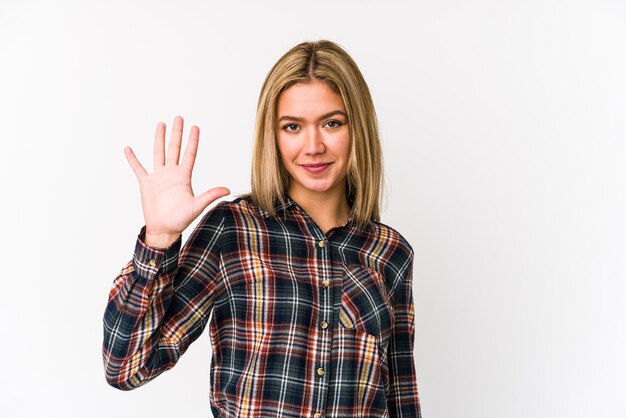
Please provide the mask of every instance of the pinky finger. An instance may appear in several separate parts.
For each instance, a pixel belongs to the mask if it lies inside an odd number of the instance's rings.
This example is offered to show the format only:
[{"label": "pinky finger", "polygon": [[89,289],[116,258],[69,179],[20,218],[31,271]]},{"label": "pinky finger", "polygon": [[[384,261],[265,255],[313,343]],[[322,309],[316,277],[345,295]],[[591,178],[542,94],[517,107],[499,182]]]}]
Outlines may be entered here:
[{"label": "pinky finger", "polygon": [[125,147],[124,150],[125,155],[128,161],[138,180],[140,180],[147,175],[147,172],[138,160],[130,147]]}]

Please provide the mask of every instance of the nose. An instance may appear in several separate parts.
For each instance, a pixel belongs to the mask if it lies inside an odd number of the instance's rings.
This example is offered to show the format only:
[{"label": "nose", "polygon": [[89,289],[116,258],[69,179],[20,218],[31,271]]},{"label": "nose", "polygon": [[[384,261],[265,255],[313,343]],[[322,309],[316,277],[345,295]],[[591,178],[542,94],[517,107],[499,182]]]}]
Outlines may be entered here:
[{"label": "nose", "polygon": [[324,138],[321,130],[316,127],[311,127],[307,133],[305,140],[305,153],[308,155],[317,155],[323,153],[325,150]]}]

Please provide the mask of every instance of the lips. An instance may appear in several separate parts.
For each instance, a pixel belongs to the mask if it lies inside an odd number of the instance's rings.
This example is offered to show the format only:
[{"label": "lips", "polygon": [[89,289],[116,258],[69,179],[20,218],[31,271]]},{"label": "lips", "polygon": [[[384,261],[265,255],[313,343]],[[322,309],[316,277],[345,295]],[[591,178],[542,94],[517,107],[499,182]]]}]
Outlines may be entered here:
[{"label": "lips", "polygon": [[315,163],[311,164],[300,164],[300,166],[306,170],[311,173],[316,174],[323,172],[326,168],[330,166],[332,163]]}]

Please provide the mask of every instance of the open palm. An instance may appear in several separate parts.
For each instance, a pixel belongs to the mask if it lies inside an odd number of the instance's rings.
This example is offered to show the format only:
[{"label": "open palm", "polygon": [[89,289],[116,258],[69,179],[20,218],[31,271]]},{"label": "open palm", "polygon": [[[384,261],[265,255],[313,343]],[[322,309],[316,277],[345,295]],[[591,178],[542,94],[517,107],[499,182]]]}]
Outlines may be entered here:
[{"label": "open palm", "polygon": [[[198,126],[192,126],[188,143],[181,163],[179,165],[183,126],[183,117],[177,116],[174,121],[167,154],[165,152],[165,123],[158,123],[154,143],[154,163],[153,172],[149,174],[138,160],[130,147],[125,147],[125,155],[139,182],[140,186],[142,205],[146,228],[146,237],[150,237],[152,244],[168,245],[176,239],[204,210],[213,201],[230,193],[229,189],[222,187],[215,187],[195,197],[191,184],[191,178],[197,152],[199,137],[199,130]],[[150,245],[147,239],[146,244]]]}]

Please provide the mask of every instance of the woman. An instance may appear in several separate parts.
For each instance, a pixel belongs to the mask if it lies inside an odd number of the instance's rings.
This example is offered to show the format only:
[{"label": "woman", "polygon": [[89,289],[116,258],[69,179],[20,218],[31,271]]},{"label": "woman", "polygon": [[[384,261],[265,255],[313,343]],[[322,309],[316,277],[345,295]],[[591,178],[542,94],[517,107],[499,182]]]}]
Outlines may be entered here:
[{"label": "woman", "polygon": [[259,98],[252,172],[252,192],[228,202],[220,202],[203,217],[181,250],[181,233],[211,202],[230,193],[226,188],[215,188],[195,197],[190,187],[199,136],[198,128],[193,126],[183,159],[179,166],[183,121],[176,117],[165,158],[165,124],[158,124],[154,149],[154,171],[149,175],[128,147],[124,151],[140,183],[145,224],[137,240],[134,256],[114,281],[105,314],[103,353],[107,382],[118,389],[129,390],[146,383],[174,365],[189,346],[202,332],[212,311],[210,334],[213,350],[211,366],[211,410],[218,417],[420,417],[420,408],[413,356],[414,322],[412,283],[413,251],[401,234],[378,221],[381,189],[382,157],[374,108],[367,85],[353,60],[343,49],[329,41],[299,43],[278,60],[266,78]]}]

